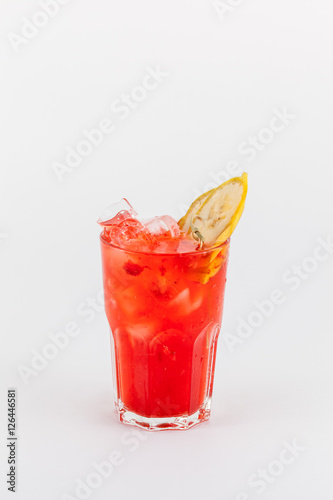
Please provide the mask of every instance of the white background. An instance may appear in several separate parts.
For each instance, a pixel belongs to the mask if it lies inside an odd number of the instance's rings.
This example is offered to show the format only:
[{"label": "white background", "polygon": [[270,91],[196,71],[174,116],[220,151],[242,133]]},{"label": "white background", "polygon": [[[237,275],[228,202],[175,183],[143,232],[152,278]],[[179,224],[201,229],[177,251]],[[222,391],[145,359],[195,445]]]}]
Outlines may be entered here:
[{"label": "white background", "polygon": [[[92,463],[104,461],[115,449],[121,452],[124,460],[89,498],[137,500],[173,499],[252,500],[331,499],[333,495],[332,366],[332,254],[298,282],[298,289],[293,292],[290,271],[294,265],[309,265],[318,240],[332,235],[332,90],[333,86],[332,43],[333,6],[331,0],[225,1],[230,10],[219,15],[211,0],[71,1],[15,51],[7,35],[21,33],[24,17],[31,20],[40,9],[37,0],[2,0],[0,10],[1,103],[0,194],[1,351],[0,434],[0,498],[14,498],[6,489],[7,456],[6,443],[6,397],[8,386],[18,389],[18,478],[16,498],[20,500],[55,500],[75,495],[76,478],[84,481],[94,469]],[[218,176],[222,178],[228,162],[236,160],[249,175],[249,193],[245,213],[232,241],[222,334],[237,335],[237,326],[257,309],[253,302],[267,300],[274,289],[282,290],[285,301],[245,340],[232,349],[220,336],[211,421],[186,432],[145,433],[129,438],[130,428],[118,423],[113,404],[108,330],[103,311],[79,316],[78,311],[94,310],[86,302],[98,296],[102,285],[97,220],[104,207],[126,196],[143,217],[166,214],[179,218],[184,208]],[[115,120],[115,130],[60,183],[53,168],[54,162],[64,162],[67,147],[76,147],[85,129],[92,130],[105,116]],[[48,334],[63,331],[69,322],[77,322],[81,333],[25,385],[17,370],[20,365],[31,366],[33,348],[40,352],[50,340]],[[110,110],[111,103],[141,83],[149,67],[157,67],[169,74],[125,120]],[[241,143],[263,131],[278,108],[295,116],[252,161],[238,150]],[[278,459],[281,450],[294,439],[303,450],[291,465],[286,465],[261,494],[247,483],[249,477]]]}]

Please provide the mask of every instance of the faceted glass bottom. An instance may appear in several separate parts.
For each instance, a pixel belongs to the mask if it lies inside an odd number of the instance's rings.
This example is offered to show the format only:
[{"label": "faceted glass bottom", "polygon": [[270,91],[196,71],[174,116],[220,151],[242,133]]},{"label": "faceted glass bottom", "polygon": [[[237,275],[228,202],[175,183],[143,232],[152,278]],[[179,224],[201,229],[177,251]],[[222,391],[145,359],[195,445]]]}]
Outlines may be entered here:
[{"label": "faceted glass bottom", "polygon": [[191,415],[186,414],[174,417],[160,418],[150,418],[144,417],[127,410],[121,400],[115,403],[120,422],[125,424],[135,426],[150,431],[173,430],[186,430],[205,421],[209,420],[211,411],[211,397],[209,397],[199,409],[198,411]]}]

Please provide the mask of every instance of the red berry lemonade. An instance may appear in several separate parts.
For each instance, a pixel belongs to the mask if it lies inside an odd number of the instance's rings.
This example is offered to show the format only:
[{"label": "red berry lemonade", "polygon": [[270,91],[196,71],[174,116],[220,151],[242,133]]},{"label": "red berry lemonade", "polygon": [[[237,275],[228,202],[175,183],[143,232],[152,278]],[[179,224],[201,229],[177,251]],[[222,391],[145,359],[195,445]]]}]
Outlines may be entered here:
[{"label": "red berry lemonade", "polygon": [[229,246],[229,240],[212,248],[205,248],[189,234],[181,232],[176,222],[169,216],[155,218],[149,221],[139,221],[133,209],[129,205],[114,216],[99,223],[103,228],[100,238],[101,243],[106,315],[111,329],[113,374],[116,396],[116,405],[121,421],[152,430],[176,428],[185,429],[209,418],[214,375],[216,348],[222,318],[224,294]]}]

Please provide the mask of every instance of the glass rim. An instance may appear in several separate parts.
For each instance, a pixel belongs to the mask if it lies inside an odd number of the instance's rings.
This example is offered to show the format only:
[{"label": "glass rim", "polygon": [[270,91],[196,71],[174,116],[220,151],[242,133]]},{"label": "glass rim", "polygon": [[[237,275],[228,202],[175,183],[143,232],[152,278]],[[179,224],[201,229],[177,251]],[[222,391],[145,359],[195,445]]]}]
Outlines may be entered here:
[{"label": "glass rim", "polygon": [[133,250],[121,247],[110,242],[105,241],[102,236],[104,232],[101,232],[99,238],[100,236],[100,242],[106,245],[116,249],[127,253],[143,255],[158,256],[182,256],[203,254],[207,253],[221,249],[229,245],[230,241],[230,236],[227,240],[220,244],[209,248],[186,252],[151,252],[147,251]]}]

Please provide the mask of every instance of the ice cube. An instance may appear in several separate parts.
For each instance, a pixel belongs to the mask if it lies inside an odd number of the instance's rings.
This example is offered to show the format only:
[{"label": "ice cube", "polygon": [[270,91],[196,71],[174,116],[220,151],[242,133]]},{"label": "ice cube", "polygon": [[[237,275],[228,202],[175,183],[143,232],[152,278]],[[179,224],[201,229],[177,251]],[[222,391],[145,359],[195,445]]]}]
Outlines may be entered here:
[{"label": "ice cube", "polygon": [[124,197],[120,202],[110,205],[103,213],[98,222],[102,227],[116,225],[125,220],[130,219],[137,219],[138,215],[128,201]]},{"label": "ice cube", "polygon": [[149,238],[149,233],[147,229],[142,223],[137,220],[130,219],[126,219],[116,225],[112,226],[109,231],[109,237],[111,242],[120,247],[125,248],[129,246],[133,247],[137,243],[142,244],[148,242]]},{"label": "ice cube", "polygon": [[107,210],[102,215],[98,222],[103,228],[102,238],[107,242],[113,243],[122,248],[127,248],[131,247],[132,250],[151,251],[158,251],[160,243],[173,240],[179,237],[180,231],[178,224],[172,217],[168,216],[155,217],[147,220],[139,220],[137,213],[125,198],[119,202],[109,206]]},{"label": "ice cube", "polygon": [[[124,240],[133,239],[135,236],[135,232],[146,228],[137,220],[138,215],[137,213],[126,199],[124,197],[120,202],[110,205],[104,212],[98,221],[98,224],[104,228],[102,235],[103,239],[109,242],[113,242],[118,245],[120,245],[120,240]],[[126,227],[128,222],[129,227]],[[127,224],[123,226],[124,222]]]},{"label": "ice cube", "polygon": [[200,307],[202,303],[203,299],[203,295],[191,296],[189,287],[179,293],[169,304],[170,307],[177,307],[177,314],[181,316],[190,314]]},{"label": "ice cube", "polygon": [[171,216],[165,215],[142,221],[143,225],[147,228],[150,234],[154,236],[159,236],[164,235],[168,237],[175,238],[179,237],[180,233],[180,229],[177,223]]},{"label": "ice cube", "polygon": [[145,340],[145,338],[154,336],[158,330],[159,325],[158,320],[152,320],[148,321],[148,320],[143,323],[134,323],[130,325],[128,324],[126,325],[126,329],[131,336],[138,339]]}]

